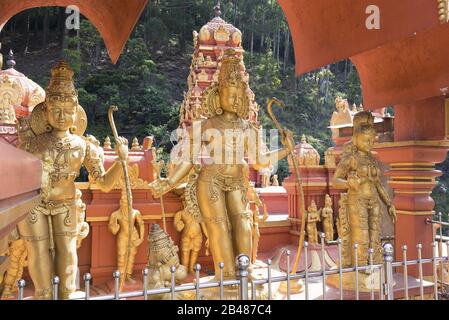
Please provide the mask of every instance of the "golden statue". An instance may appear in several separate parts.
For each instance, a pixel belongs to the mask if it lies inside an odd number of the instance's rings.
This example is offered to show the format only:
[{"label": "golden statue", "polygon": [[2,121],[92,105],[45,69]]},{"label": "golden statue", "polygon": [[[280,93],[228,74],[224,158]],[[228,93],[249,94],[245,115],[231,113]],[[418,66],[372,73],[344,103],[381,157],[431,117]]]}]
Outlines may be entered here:
[{"label": "golden statue", "polygon": [[10,243],[8,249],[8,255],[10,260],[8,268],[5,276],[1,284],[2,288],[1,293],[1,299],[5,300],[14,298],[14,294],[17,290],[17,282],[22,278],[23,270],[24,266],[26,266],[27,251],[26,249],[24,240],[20,238],[20,237],[16,228],[10,235]]},{"label": "golden statue", "polygon": [[[247,178],[248,164],[244,159],[244,154],[248,155],[249,163],[257,170],[268,167],[273,163],[287,156],[294,147],[291,131],[281,140],[288,146],[283,149],[266,153],[261,150],[263,144],[260,130],[248,121],[249,109],[249,98],[247,92],[247,85],[243,79],[242,62],[234,50],[229,49],[222,60],[218,84],[212,85],[205,91],[202,106],[205,119],[193,122],[188,138],[183,139],[183,156],[168,178],[156,180],[150,184],[154,197],[159,197],[173,189],[191,172],[195,164],[201,163],[196,185],[194,198],[198,205],[202,220],[205,224],[209,237],[210,247],[214,262],[215,276],[218,280],[220,274],[219,263],[224,262],[224,278],[235,278],[235,259],[239,254],[252,255],[252,238],[251,213],[247,207]],[[207,157],[203,153],[200,159],[201,150],[208,152]]]},{"label": "golden statue", "polygon": [[[149,289],[171,287],[171,267],[177,268],[174,275],[176,284],[178,284],[187,277],[187,268],[179,263],[178,250],[179,250],[167,233],[156,224],[152,224],[148,237],[148,260],[147,267],[149,272],[149,276],[147,281]],[[165,299],[169,299],[171,295],[167,294],[166,295],[152,296],[154,298]]]},{"label": "golden statue", "polygon": [[[347,190],[347,225],[342,217],[341,212],[339,219],[340,231],[350,238],[346,244],[350,246],[345,251],[350,251],[350,259],[346,258],[343,262],[344,266],[354,266],[354,244],[357,243],[358,265],[365,265],[369,264],[368,248],[372,248],[374,252],[374,264],[382,263],[381,230],[381,220],[382,214],[380,201],[384,202],[387,207],[388,212],[394,223],[396,219],[396,211],[388,194],[381,183],[381,173],[379,165],[371,152],[375,141],[376,133],[374,126],[374,118],[371,113],[366,111],[355,114],[353,121],[354,125],[352,140],[345,145],[341,158],[334,175],[334,186]],[[340,237],[345,235],[340,233]]]},{"label": "golden statue", "polygon": [[321,213],[323,227],[326,241],[333,241],[334,239],[333,215],[332,202],[332,201],[331,197],[327,194],[326,193],[325,200],[325,205]]},{"label": "golden statue", "polygon": [[[181,264],[188,268],[188,273],[194,273],[194,267],[197,262],[198,255],[203,243],[202,226],[204,224],[197,221],[196,217],[187,210],[184,209],[175,213],[174,224],[175,227],[178,232],[182,232],[181,239]],[[208,244],[205,245],[208,247]]]},{"label": "golden statue", "polygon": [[[60,277],[59,297],[66,300],[76,289],[75,280],[78,259],[76,249],[77,243],[76,190],[74,181],[79,174],[82,164],[89,170],[91,180],[95,181],[102,191],[109,192],[120,175],[121,165],[116,161],[106,173],[98,148],[82,136],[87,126],[86,114],[79,104],[73,81],[73,71],[66,62],[60,61],[52,70],[52,76],[46,91],[46,100],[34,108],[29,120],[30,128],[35,136],[27,139],[21,138],[21,148],[41,159],[43,166],[41,193],[42,197],[41,203],[30,212],[27,218],[18,224],[21,239],[24,239],[28,253],[28,268],[35,287],[35,299],[52,299],[52,276],[56,275]],[[120,138],[116,143],[117,152],[120,160],[125,161],[128,155],[128,144],[125,138]]]},{"label": "golden statue", "polygon": [[252,183],[251,183],[248,190],[249,195],[248,196],[249,204],[253,203],[254,207],[251,211],[252,211],[252,249],[251,262],[254,263],[256,262],[258,250],[258,245],[260,237],[259,222],[260,224],[260,214],[259,207],[263,206],[264,210],[262,221],[265,222],[268,218],[269,214],[265,204],[261,201],[258,193],[256,189]]},{"label": "golden statue", "polygon": [[310,205],[307,210],[307,232],[308,240],[309,244],[318,244],[318,237],[317,224],[320,220],[320,214],[321,208],[319,212],[316,204],[314,200],[312,200]]},{"label": "golden statue", "polygon": [[85,214],[86,206],[81,199],[82,193],[79,189],[76,189],[75,204],[76,209],[77,225],[77,249],[81,248],[82,241],[88,236],[90,228],[88,223],[85,220]]},{"label": "golden statue", "polygon": [[[121,193],[120,208],[112,213],[110,217],[108,227],[112,234],[117,235],[116,243],[117,253],[117,268],[121,275],[128,282],[132,284],[135,282],[132,277],[135,258],[138,248],[144,242],[144,222],[140,212],[137,210],[133,209],[131,214],[132,220],[130,224],[129,218],[127,193],[126,195],[124,188]],[[129,254],[128,252],[128,240],[131,236],[131,246]],[[132,230],[128,230],[130,225],[133,226]],[[125,261],[129,258],[128,264]]]},{"label": "golden statue", "polygon": [[272,182],[272,186],[279,186],[278,176],[276,173],[274,176],[273,174]]},{"label": "golden statue", "polygon": [[258,171],[261,178],[261,188],[266,188],[270,186],[270,180],[271,172],[271,168],[263,168]]}]

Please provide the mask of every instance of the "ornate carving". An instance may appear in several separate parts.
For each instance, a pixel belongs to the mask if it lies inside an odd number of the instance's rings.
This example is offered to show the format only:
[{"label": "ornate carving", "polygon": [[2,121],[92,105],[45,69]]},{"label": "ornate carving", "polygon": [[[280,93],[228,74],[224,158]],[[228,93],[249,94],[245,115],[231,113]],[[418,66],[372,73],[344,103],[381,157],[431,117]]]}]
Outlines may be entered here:
[{"label": "ornate carving", "polygon": [[5,76],[6,77],[0,78],[0,123],[10,124],[14,124],[16,119],[14,106],[20,106],[22,101],[23,97],[22,91],[20,85],[9,77]]}]

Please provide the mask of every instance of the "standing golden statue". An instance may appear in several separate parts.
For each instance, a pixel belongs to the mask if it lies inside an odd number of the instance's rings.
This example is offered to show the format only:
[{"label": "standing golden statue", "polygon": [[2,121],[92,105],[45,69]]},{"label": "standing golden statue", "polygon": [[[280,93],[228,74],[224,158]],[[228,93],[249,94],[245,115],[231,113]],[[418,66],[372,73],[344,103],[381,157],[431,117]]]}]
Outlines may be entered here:
[{"label": "standing golden statue", "polygon": [[347,201],[346,205],[349,225],[345,226],[341,214],[339,221],[341,231],[345,230],[350,239],[347,243],[350,247],[344,250],[350,253],[350,259],[342,260],[344,266],[351,266],[355,265],[353,246],[357,243],[358,265],[365,265],[369,264],[368,248],[372,248],[374,252],[374,264],[382,263],[381,230],[381,220],[382,214],[380,201],[384,202],[387,207],[388,212],[394,223],[396,219],[396,211],[388,194],[381,183],[381,171],[377,162],[371,152],[375,141],[376,133],[374,126],[374,118],[370,112],[363,111],[356,114],[353,120],[353,139],[345,145],[341,158],[334,175],[334,186],[338,188],[347,189]]},{"label": "standing golden statue", "polygon": [[257,171],[287,156],[295,148],[291,134],[283,137],[285,148],[280,150],[266,153],[262,151],[263,144],[260,130],[249,122],[249,98],[247,92],[247,85],[244,80],[242,62],[233,49],[226,51],[221,63],[221,69],[218,83],[211,86],[205,91],[202,107],[206,119],[194,122],[187,139],[183,139],[184,156],[168,178],[155,180],[150,185],[154,196],[159,197],[177,186],[199,161],[201,150],[208,152],[207,158],[202,157],[203,161],[196,183],[196,197],[202,220],[206,225],[210,247],[214,262],[215,276],[218,280],[220,273],[219,263],[224,262],[223,274],[225,278],[235,278],[235,259],[240,253],[251,257],[252,247],[251,211],[248,211],[247,188],[247,177],[248,165],[243,156],[248,155],[249,162]]},{"label": "standing golden statue", "polygon": [[202,246],[203,240],[202,230],[201,223],[197,220],[195,216],[191,214],[188,210],[184,209],[175,213],[174,224],[175,227],[178,232],[182,232],[181,237],[181,264],[188,268],[188,273],[194,273],[194,267],[197,261],[198,256]]},{"label": "standing golden statue", "polygon": [[[260,221],[265,222],[269,216],[268,211],[265,204],[261,200],[255,186],[251,183],[248,190],[249,195],[248,196],[249,204],[253,204],[252,213],[252,249],[251,262],[255,264],[257,257],[259,240],[260,238],[260,234],[259,225]],[[260,213],[259,208],[264,207],[264,213],[262,219],[260,219]]]},{"label": "standing golden statue", "polygon": [[316,204],[314,200],[312,200],[311,203],[308,208],[307,213],[307,230],[308,242],[311,244],[319,244],[318,239],[317,222],[320,222],[320,211],[322,210],[319,211]]},{"label": "standing golden statue", "polygon": [[327,242],[335,240],[334,239],[334,228],[333,215],[332,202],[332,198],[327,194],[326,193],[325,200],[325,207],[322,209],[321,214],[322,220],[323,230],[325,234],[325,238]]},{"label": "standing golden statue", "polygon": [[[131,222],[129,221],[128,206],[128,198],[125,190],[121,191],[120,208],[112,213],[110,217],[108,227],[112,234],[117,235],[116,243],[117,253],[117,268],[123,278],[128,282],[132,284],[136,282],[132,278],[134,263],[138,248],[144,241],[144,222],[140,212],[134,209],[132,211],[131,218]],[[128,248],[128,240],[131,236],[131,249]],[[128,263],[125,262],[129,259]],[[124,281],[122,283],[123,286]]]},{"label": "standing golden statue", "polygon": [[[21,141],[20,147],[41,159],[43,166],[41,193],[42,197],[41,203],[29,213],[27,218],[19,223],[19,231],[28,251],[28,267],[35,289],[35,299],[52,299],[52,276],[56,275],[60,277],[59,297],[66,300],[76,289],[75,279],[78,259],[76,248],[77,243],[76,190],[74,181],[79,174],[82,164],[89,170],[90,179],[96,182],[103,192],[107,192],[111,190],[115,182],[120,176],[120,166],[117,161],[105,172],[98,148],[82,137],[87,125],[86,114],[78,102],[78,98],[73,81],[74,72],[66,62],[60,61],[52,70],[52,76],[46,91],[46,101],[35,107],[30,117],[30,128],[35,136]],[[116,147],[119,159],[125,162],[128,156],[128,142],[123,138],[116,140]]]}]

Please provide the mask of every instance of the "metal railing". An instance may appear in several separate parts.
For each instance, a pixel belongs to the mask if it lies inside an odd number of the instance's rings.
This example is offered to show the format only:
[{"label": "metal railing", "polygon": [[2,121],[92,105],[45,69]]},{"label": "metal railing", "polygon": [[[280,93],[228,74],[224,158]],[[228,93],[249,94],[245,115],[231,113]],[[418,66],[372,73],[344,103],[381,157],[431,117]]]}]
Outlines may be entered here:
[{"label": "metal railing", "polygon": [[[219,263],[219,281],[200,283],[200,275],[201,267],[198,263],[194,268],[195,274],[195,283],[176,285],[175,275],[176,267],[171,267],[171,279],[169,287],[162,288],[148,289],[148,269],[143,269],[143,290],[127,292],[120,292],[120,272],[114,271],[115,289],[114,294],[97,296],[91,296],[91,275],[87,273],[83,275],[85,295],[83,299],[75,300],[116,300],[142,297],[146,300],[157,295],[169,294],[170,299],[175,299],[177,293],[189,291],[195,292],[195,300],[202,299],[201,290],[211,288],[219,288],[218,299],[225,299],[224,288],[230,286],[237,287],[240,300],[257,299],[257,287],[267,285],[267,300],[273,299],[273,284],[282,282],[286,282],[286,292],[284,298],[288,300],[292,298],[291,281],[302,279],[305,294],[295,295],[294,299],[301,299],[310,300],[312,279],[322,279],[321,298],[326,300],[328,287],[326,283],[326,278],[331,276],[338,275],[338,295],[340,300],[344,299],[343,279],[345,274],[353,272],[355,277],[354,293],[348,298],[360,300],[359,282],[361,273],[370,275],[371,287],[364,297],[373,300],[377,297],[381,300],[392,300],[396,297],[407,299],[411,297],[410,290],[417,287],[409,288],[409,266],[418,266],[419,299],[424,299],[426,294],[431,295],[437,300],[443,297],[442,282],[438,280],[438,262],[442,268],[443,262],[449,266],[449,256],[437,256],[438,243],[434,242],[430,244],[432,248],[432,258],[422,258],[422,244],[418,244],[416,248],[418,259],[407,260],[407,254],[409,250],[406,245],[402,247],[402,260],[394,262],[393,247],[390,243],[383,244],[383,263],[377,264],[373,263],[374,250],[368,249],[369,265],[346,267],[342,267],[342,243],[340,239],[335,241],[338,253],[337,268],[326,268],[326,250],[324,233],[320,237],[321,270],[312,272],[308,268],[309,259],[308,255],[309,249],[308,243],[304,242],[304,253],[305,271],[294,274],[290,273],[290,251],[286,251],[287,270],[280,276],[273,276],[273,268],[272,261],[268,259],[266,268],[267,278],[250,280],[248,268],[251,263],[247,255],[239,255],[236,260],[237,279],[229,280],[224,280],[224,263]],[[403,289],[394,289],[394,268],[402,268],[403,280]],[[423,268],[424,264],[432,264],[432,281],[425,284]],[[25,280],[18,280],[18,300],[24,299]],[[53,280],[53,299],[58,300],[59,277],[55,276]],[[373,281],[377,269],[378,271],[380,287],[376,290]],[[357,262],[358,246],[356,243],[353,248],[355,261]],[[425,290],[425,286],[430,288],[433,284],[433,291]],[[449,240],[446,244],[449,253]],[[346,298],[350,292],[346,291]]]}]

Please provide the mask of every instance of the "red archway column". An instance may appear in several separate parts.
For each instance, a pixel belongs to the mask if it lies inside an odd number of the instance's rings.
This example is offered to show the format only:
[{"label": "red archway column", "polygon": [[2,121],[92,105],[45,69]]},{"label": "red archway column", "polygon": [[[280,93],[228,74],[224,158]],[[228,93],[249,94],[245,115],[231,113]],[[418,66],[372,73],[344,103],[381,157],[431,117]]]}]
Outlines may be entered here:
[{"label": "red archway column", "polygon": [[[432,216],[435,203],[430,195],[437,182],[436,178],[443,173],[435,169],[435,165],[445,160],[449,147],[449,142],[445,138],[445,113],[444,98],[436,97],[404,105],[395,105],[395,142],[379,144],[376,149],[379,155],[379,159],[390,166],[390,170],[385,173],[389,178],[389,185],[394,189],[394,202],[397,212],[397,222],[395,226],[395,254],[396,260],[402,259],[402,245],[408,245],[407,259],[417,259],[417,244],[421,243],[423,247],[422,252],[422,258],[432,257],[431,244],[434,240],[431,225],[426,223],[426,219]],[[432,271],[431,264],[426,264],[423,269],[426,276],[430,275]],[[410,267],[410,274],[418,277],[418,267]]]}]

